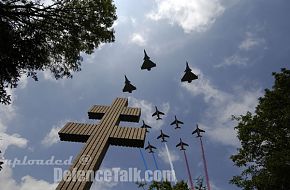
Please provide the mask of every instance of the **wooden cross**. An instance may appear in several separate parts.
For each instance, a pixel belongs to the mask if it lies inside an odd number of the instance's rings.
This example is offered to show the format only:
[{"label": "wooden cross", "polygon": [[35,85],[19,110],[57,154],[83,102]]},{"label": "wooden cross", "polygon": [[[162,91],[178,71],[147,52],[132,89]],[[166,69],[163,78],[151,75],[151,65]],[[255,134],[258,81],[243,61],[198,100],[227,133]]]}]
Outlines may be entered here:
[{"label": "wooden cross", "polygon": [[[141,108],[132,108],[128,107],[128,98],[116,98],[111,106],[103,106],[95,105],[89,110],[88,115],[90,119],[102,119],[98,124],[85,124],[68,122],[59,132],[59,138],[63,141],[85,142],[85,145],[74,161],[70,168],[70,172],[75,171],[92,171],[96,172],[99,168],[104,157],[108,149],[109,145],[114,145],[134,147],[144,147],[144,143],[146,135],[146,128],[138,128],[122,127],[118,126],[120,121],[139,122],[141,112]],[[71,176],[69,177],[64,177],[57,187],[56,190],[89,190],[92,184],[92,180],[76,180]]]}]

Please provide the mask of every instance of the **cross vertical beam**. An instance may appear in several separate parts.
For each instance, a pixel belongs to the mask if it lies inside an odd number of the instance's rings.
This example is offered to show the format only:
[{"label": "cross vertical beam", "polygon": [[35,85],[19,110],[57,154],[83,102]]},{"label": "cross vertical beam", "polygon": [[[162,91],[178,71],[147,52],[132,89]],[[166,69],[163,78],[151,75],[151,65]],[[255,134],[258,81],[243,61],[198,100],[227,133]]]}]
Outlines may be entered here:
[{"label": "cross vertical beam", "polygon": [[[140,118],[141,112],[141,108],[128,108],[128,98],[116,98],[111,106],[93,106],[88,113],[90,119],[101,119],[99,124],[91,124],[69,123],[59,132],[60,139],[67,141],[85,142],[86,143],[74,161],[70,168],[70,173],[77,173],[75,171],[81,171],[86,174],[93,175],[98,170],[105,155],[110,145],[126,146],[143,148],[146,135],[146,129],[138,128],[122,127],[118,126],[121,121],[138,122]],[[89,190],[93,181],[91,180],[83,179],[83,176],[74,175],[72,176],[65,176],[55,190]],[[87,159],[85,164],[83,158]]]}]

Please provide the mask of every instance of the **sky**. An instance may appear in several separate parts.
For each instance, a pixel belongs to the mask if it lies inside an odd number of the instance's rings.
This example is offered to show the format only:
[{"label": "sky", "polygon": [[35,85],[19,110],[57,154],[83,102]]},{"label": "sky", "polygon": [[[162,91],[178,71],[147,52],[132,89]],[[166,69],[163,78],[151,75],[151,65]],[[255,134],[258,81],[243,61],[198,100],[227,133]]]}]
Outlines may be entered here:
[{"label": "sky", "polygon": [[[181,137],[189,146],[187,153],[193,178],[204,175],[199,142],[191,133],[197,124],[206,131],[203,137],[211,186],[213,190],[234,190],[239,188],[229,184],[229,180],[240,173],[241,169],[235,167],[229,157],[236,152],[240,145],[234,129],[237,123],[231,120],[231,116],[244,114],[248,111],[253,112],[265,88],[271,88],[273,84],[272,72],[277,72],[284,67],[289,68],[290,52],[290,23],[288,23],[290,2],[286,0],[137,0],[115,0],[118,18],[114,24],[116,42],[102,45],[92,54],[83,56],[82,71],[75,73],[73,79],[55,80],[48,71],[40,72],[38,82],[23,76],[17,89],[9,90],[12,95],[12,104],[8,106],[0,105],[0,145],[2,159],[10,160],[19,159],[41,160],[56,159],[65,160],[77,156],[84,143],[60,142],[57,132],[68,122],[95,123],[99,121],[88,120],[87,112],[92,105],[110,105],[116,97],[129,98],[129,107],[140,107],[142,111],[140,123],[123,123],[119,125],[140,127],[143,120],[153,128],[145,139],[157,147],[156,155],[158,164],[161,169],[170,169],[164,146],[156,139],[161,129],[170,136],[168,144],[178,180],[188,180],[183,155],[175,146]],[[1,189],[10,190],[53,190],[56,186],[53,177],[54,168],[60,166],[20,165],[16,166],[6,165],[0,173]],[[118,168],[125,169],[136,167],[145,170],[138,148],[134,148],[110,146],[101,166],[102,169]],[[137,185],[131,182],[115,183],[95,182],[91,189],[113,190],[118,189],[136,189]],[[191,83],[180,83],[184,72],[186,61],[199,78]],[[141,70],[145,50],[157,66],[150,71]],[[122,92],[125,74],[138,89],[131,94],[126,94]],[[157,121],[151,117],[155,105],[166,114],[162,121]],[[176,130],[170,124],[174,119],[174,115],[184,122],[181,129]],[[154,164],[150,154],[143,152],[150,169],[154,169]],[[61,169],[67,169],[69,165],[62,165]]]}]

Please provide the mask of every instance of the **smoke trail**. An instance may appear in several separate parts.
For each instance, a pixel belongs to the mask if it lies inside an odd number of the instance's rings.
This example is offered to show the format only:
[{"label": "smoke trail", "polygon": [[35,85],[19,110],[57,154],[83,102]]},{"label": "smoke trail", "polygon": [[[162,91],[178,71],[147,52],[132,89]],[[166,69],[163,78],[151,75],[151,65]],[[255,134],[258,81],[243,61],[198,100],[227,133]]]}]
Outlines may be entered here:
[{"label": "smoke trail", "polygon": [[166,142],[165,141],[165,146],[167,153],[170,164],[172,174],[174,179],[173,179],[176,185],[177,181],[177,180],[174,168],[170,154],[168,147]]},{"label": "smoke trail", "polygon": [[156,169],[159,170],[156,159],[154,153],[152,153],[153,158],[155,165]]},{"label": "smoke trail", "polygon": [[184,152],[184,156],[186,163],[187,170],[189,177],[191,188],[193,190],[194,190],[194,187],[191,175],[189,167],[187,158],[186,153],[187,152],[183,151]]},{"label": "smoke trail", "polygon": [[200,143],[202,152],[202,156],[203,160],[205,173],[206,177],[206,181],[208,190],[210,190],[209,176],[208,175],[207,164],[204,151],[202,139],[200,136]]},{"label": "smoke trail", "polygon": [[140,153],[144,164],[146,170],[148,170],[148,165],[147,164],[144,156],[141,149],[139,148]]}]

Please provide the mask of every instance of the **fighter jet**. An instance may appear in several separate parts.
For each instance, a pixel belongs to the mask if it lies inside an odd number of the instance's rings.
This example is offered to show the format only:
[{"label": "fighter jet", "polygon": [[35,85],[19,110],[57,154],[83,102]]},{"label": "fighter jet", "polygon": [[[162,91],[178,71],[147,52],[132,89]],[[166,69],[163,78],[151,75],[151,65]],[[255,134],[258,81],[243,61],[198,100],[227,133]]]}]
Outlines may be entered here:
[{"label": "fighter jet", "polygon": [[176,114],[175,116],[175,120],[169,125],[176,125],[175,129],[180,128],[179,124],[185,124],[183,122],[177,119]]},{"label": "fighter jet", "polygon": [[144,120],[142,120],[143,122],[143,126],[142,124],[141,128],[145,128],[146,129],[146,133],[149,132],[148,129],[151,128],[149,125],[145,124]]},{"label": "fighter jet", "polygon": [[149,142],[148,140],[148,145],[145,149],[145,150],[149,149],[149,153],[154,153],[153,149],[156,149],[156,147],[152,146]]},{"label": "fighter jet", "polygon": [[197,123],[196,128],[192,133],[193,134],[197,133],[197,136],[195,137],[202,137],[201,134],[201,132],[205,132],[205,131],[199,128]]},{"label": "fighter jet", "polygon": [[180,146],[180,150],[185,150],[185,147],[183,146],[190,146],[188,144],[184,143],[181,139],[180,137],[180,143],[179,143],[175,146],[178,147]]},{"label": "fighter jet", "polygon": [[158,110],[157,106],[155,106],[156,111],[152,114],[152,117],[157,116],[157,119],[155,120],[160,120],[163,118],[160,118],[160,115],[164,115],[164,113]]},{"label": "fighter jet", "polygon": [[183,82],[188,81],[186,82],[191,83],[192,81],[193,80],[198,79],[198,76],[191,72],[191,70],[189,66],[188,67],[188,62],[186,62],[186,70],[184,71],[185,73],[181,80],[181,82]]},{"label": "fighter jet", "polygon": [[125,85],[123,89],[123,92],[127,92],[132,93],[133,90],[136,90],[136,87],[131,84],[131,83],[126,76],[125,74]]},{"label": "fighter jet", "polygon": [[147,69],[149,71],[152,69],[150,68],[156,67],[156,64],[150,60],[150,58],[147,54],[144,48],[144,55],[145,53],[144,57],[144,61],[141,67],[141,70]]},{"label": "fighter jet", "polygon": [[167,142],[165,138],[169,138],[169,136],[162,132],[162,131],[161,129],[161,134],[156,138],[159,139],[161,138],[162,139],[161,142]]}]

